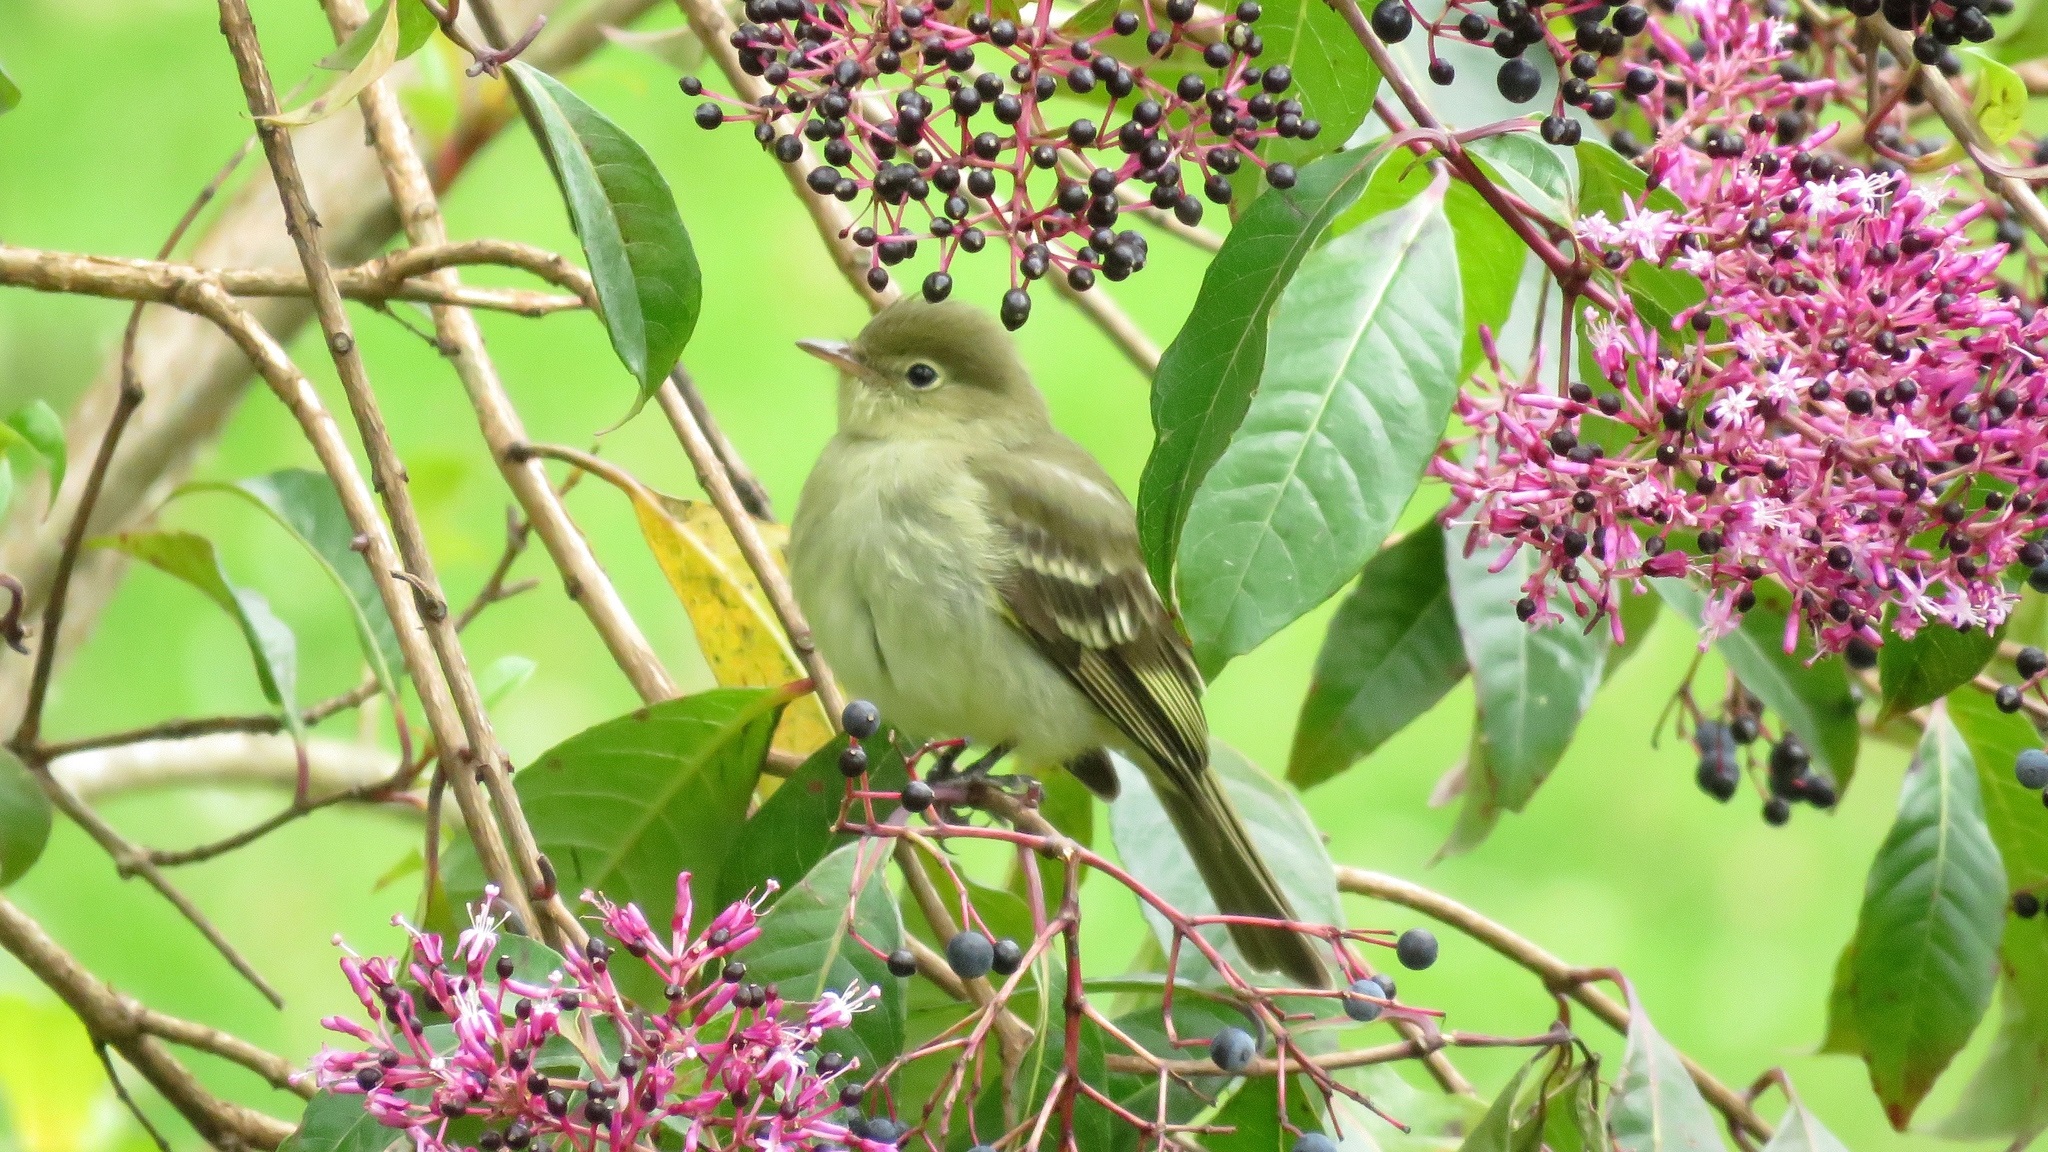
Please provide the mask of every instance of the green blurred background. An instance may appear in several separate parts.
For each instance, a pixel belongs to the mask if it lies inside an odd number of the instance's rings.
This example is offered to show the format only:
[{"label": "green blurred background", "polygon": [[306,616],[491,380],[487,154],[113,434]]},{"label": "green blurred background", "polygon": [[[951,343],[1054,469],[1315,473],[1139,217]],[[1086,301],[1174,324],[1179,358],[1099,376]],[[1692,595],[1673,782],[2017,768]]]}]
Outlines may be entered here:
[{"label": "green blurred background", "polygon": [[[1877,1152],[1934,1147],[1934,1139],[1889,1131],[1856,1060],[1814,1056],[1832,965],[1854,922],[1865,870],[1890,817],[1905,754],[1874,744],[1841,808],[1768,829],[1749,795],[1724,808],[1697,793],[1683,742],[1651,743],[1651,724],[1694,656],[1691,636],[1667,617],[1637,659],[1605,689],[1552,782],[1473,854],[1431,865],[1454,813],[1427,807],[1432,784],[1461,758],[1471,722],[1467,688],[1363,764],[1305,797],[1337,860],[1414,878],[1462,900],[1574,963],[1623,968],[1665,1035],[1733,1085],[1782,1064],[1826,1122],[1853,1147]],[[0,124],[0,236],[15,244],[134,256],[152,254],[180,211],[249,130],[212,5],[198,0],[0,0],[0,58],[27,96]],[[97,973],[156,1007],[218,1024],[298,1060],[320,1044],[319,1016],[352,1007],[329,941],[338,932],[363,951],[391,945],[390,917],[415,905],[417,878],[375,887],[416,843],[417,825],[392,814],[338,809],[176,877],[287,997],[274,1012],[143,886],[123,883],[83,834],[61,825],[43,862],[9,894]],[[788,514],[809,463],[832,430],[827,377],[791,341],[852,334],[864,318],[777,172],[740,130],[698,131],[662,63],[614,48],[575,75],[579,90],[636,134],[666,170],[697,245],[707,285],[703,316],[686,361],[730,434]],[[180,716],[261,710],[241,637],[209,603],[159,572],[136,571],[58,682],[48,730],[55,739]],[[476,588],[499,552],[507,500],[455,378],[425,342],[389,320],[359,310],[359,336],[423,508],[441,575],[458,601]],[[538,554],[519,565],[541,588],[488,613],[466,637],[476,665],[513,653],[538,662],[537,675],[496,710],[500,733],[520,760],[637,702]],[[109,1094],[80,1028],[20,967],[0,956],[0,1082],[17,1147],[37,1151],[145,1146]],[[258,587],[299,634],[302,701],[350,687],[360,674],[354,638],[340,603],[308,559],[246,506],[203,496],[174,504],[165,521],[213,535],[237,579]],[[1151,438],[1145,383],[1102,336],[1046,291],[1021,341],[1060,422],[1133,491]],[[588,315],[484,320],[493,351],[534,438],[582,446],[626,411],[631,386]],[[117,343],[125,307],[14,291],[0,296],[0,411],[37,396],[65,411]],[[1218,732],[1278,774],[1327,617],[1326,607],[1234,666],[1216,683],[1208,708]],[[455,236],[507,236],[573,252],[566,220],[531,142],[514,133],[491,147],[446,200]],[[1447,933],[1440,965],[1402,979],[1403,999],[1446,1009],[1451,1027],[1499,1034],[1541,1032],[1553,1007],[1531,976]],[[647,632],[686,686],[709,684],[686,623],[614,491],[587,484],[570,504]],[[281,803],[276,794],[203,792],[125,797],[106,806],[118,826],[153,846],[191,845],[243,827]],[[289,417],[259,389],[200,463],[199,478],[225,480],[314,462]],[[1110,291],[1162,345],[1185,315],[1204,266],[1203,254],[1161,237],[1144,274]],[[290,84],[331,46],[314,0],[255,0],[254,7],[275,74]],[[604,452],[656,487],[693,495],[689,469],[657,415],[603,437]],[[1097,883],[1089,891],[1096,964],[1113,971],[1136,950],[1144,927],[1127,900]],[[218,1089],[281,1112],[291,1105],[240,1071],[199,1062]],[[1981,1034],[1921,1113],[1927,1123],[1943,1115],[1989,1038]],[[959,295],[994,305],[999,266],[957,266]],[[1488,1090],[1506,1079],[1514,1056],[1460,1052],[1456,1059]],[[304,339],[294,350],[340,411],[325,355]],[[1354,899],[1353,923],[1406,927],[1409,914]],[[1585,1035],[1612,1056],[1619,1041],[1582,1015]]]}]

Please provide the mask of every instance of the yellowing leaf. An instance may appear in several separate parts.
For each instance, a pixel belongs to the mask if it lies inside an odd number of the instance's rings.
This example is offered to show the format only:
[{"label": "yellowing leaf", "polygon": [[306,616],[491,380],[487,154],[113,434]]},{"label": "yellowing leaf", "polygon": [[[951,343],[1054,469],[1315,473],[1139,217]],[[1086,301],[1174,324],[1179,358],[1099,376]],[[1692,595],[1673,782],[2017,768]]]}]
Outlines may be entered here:
[{"label": "yellowing leaf", "polygon": [[2013,69],[1980,52],[1973,52],[1978,64],[1977,80],[1972,109],[1973,116],[1994,145],[2005,145],[2017,134],[2023,123],[2028,97],[2026,85]]},{"label": "yellowing leaf", "polygon": [[[323,63],[351,62],[347,73],[328,91],[300,108],[263,118],[266,122],[289,128],[303,127],[320,121],[351,102],[365,89],[387,73],[400,57],[406,38],[404,10],[418,7],[416,3],[387,0],[349,41]],[[411,46],[416,48],[422,39]]]}]

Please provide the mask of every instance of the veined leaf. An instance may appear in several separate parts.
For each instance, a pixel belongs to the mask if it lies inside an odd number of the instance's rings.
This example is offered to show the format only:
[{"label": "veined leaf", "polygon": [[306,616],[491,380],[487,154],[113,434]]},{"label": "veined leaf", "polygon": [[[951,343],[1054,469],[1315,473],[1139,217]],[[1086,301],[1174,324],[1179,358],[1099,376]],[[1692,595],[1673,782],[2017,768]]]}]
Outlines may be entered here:
[{"label": "veined leaf", "polygon": [[362,1094],[338,1095],[322,1092],[307,1103],[298,1128],[280,1145],[279,1152],[383,1152],[405,1135],[402,1131],[385,1126],[367,1112]]},{"label": "veined leaf", "polygon": [[212,482],[187,485],[177,493],[218,492],[240,497],[263,511],[312,555],[347,600],[365,658],[387,692],[394,692],[405,665],[394,628],[382,600],[377,581],[363,554],[354,548],[355,532],[331,479],[323,473],[304,469],[286,469],[234,482]]},{"label": "veined leaf", "polygon": [[1442,530],[1433,520],[1372,559],[1331,621],[1299,719],[1288,771],[1289,781],[1305,789],[1337,775],[1428,711],[1462,679],[1468,670],[1446,579]]},{"label": "veined leaf", "polygon": [[587,259],[613,349],[640,387],[628,419],[657,391],[684,350],[696,325],[701,303],[701,278],[694,251],[668,186],[646,151],[613,122],[553,78],[517,60],[508,66],[512,77],[533,104],[545,134],[542,143]]},{"label": "veined leaf", "polygon": [[[772,880],[787,886],[798,882],[834,849],[854,841],[854,837],[834,830],[848,782],[839,770],[839,758],[847,739],[840,735],[815,751],[746,821],[745,827],[732,836],[716,891],[718,904],[725,907]],[[868,755],[868,786],[875,791],[898,791],[907,780],[903,760],[885,735],[878,734],[862,744]]]},{"label": "veined leaf", "polygon": [[1996,653],[2000,635],[1982,627],[1961,632],[1944,624],[1932,623],[1921,628],[1910,640],[1890,639],[1879,649],[1879,673],[1884,702],[1879,718],[1880,723],[1935,701],[1976,676]]},{"label": "veined leaf", "polygon": [[0,747],[0,889],[19,879],[35,864],[46,846],[52,825],[52,807],[47,796],[22,762],[10,751]]},{"label": "veined leaf", "polygon": [[[1210,765],[1248,829],[1254,842],[1299,916],[1309,923],[1342,924],[1342,908],[1331,863],[1319,832],[1294,793],[1225,744],[1212,739]],[[1111,836],[1119,858],[1130,871],[1184,914],[1215,914],[1217,906],[1144,774],[1119,761],[1123,795],[1109,807]],[[1208,971],[1206,962],[1183,949],[1180,976],[1191,980]],[[1145,915],[1161,945],[1171,941],[1172,927],[1147,905]],[[1204,929],[1204,934],[1227,956],[1236,957],[1235,948],[1220,925]]]},{"label": "veined leaf", "polygon": [[52,505],[66,475],[67,449],[62,420],[46,401],[38,399],[28,403],[9,416],[5,423],[27,445],[44,459],[51,473],[50,488]]},{"label": "veined leaf", "polygon": [[[1840,660],[1806,661],[1812,653],[1806,639],[1792,655],[1783,651],[1786,617],[1782,604],[1766,601],[1746,612],[1739,627],[1715,641],[1715,647],[1735,675],[1800,738],[1816,765],[1825,770],[1841,790],[1846,791],[1854,773],[1861,737],[1854,700]],[[1658,579],[1651,582],[1660,596],[1698,627],[1705,600],[1695,587],[1680,579]]]},{"label": "veined leaf", "polygon": [[1516,605],[1533,564],[1532,551],[1520,548],[1499,572],[1487,571],[1496,562],[1491,548],[1467,557],[1456,533],[1446,536],[1448,583],[1468,662],[1473,671],[1479,716],[1475,743],[1484,750],[1483,761],[1495,785],[1490,801],[1509,811],[1521,811],[1562,756],[1601,681],[1610,634],[1603,625],[1589,629],[1574,619],[1535,629],[1517,618]]},{"label": "veined leaf", "polygon": [[1677,1050],[1658,1033],[1631,989],[1630,998],[1631,1018],[1622,1060],[1621,1079],[1610,1102],[1609,1125],[1618,1152],[1717,1152],[1723,1147],[1716,1118],[1688,1074]]},{"label": "veined leaf", "polygon": [[1575,221],[1570,205],[1577,200],[1577,193],[1558,151],[1531,132],[1515,131],[1481,137],[1466,145],[1466,151],[1478,159],[1481,165],[1539,214],[1567,228]]},{"label": "veined leaf", "polygon": [[270,702],[282,709],[285,724],[296,740],[305,734],[296,699],[296,641],[291,629],[273,614],[266,599],[258,592],[232,584],[210,540],[196,534],[182,531],[137,531],[96,539],[92,546],[113,548],[191,585],[227,612],[240,628],[249,647],[263,693]]},{"label": "veined leaf", "polygon": [[[421,16],[431,28],[437,26],[429,13],[414,0],[386,0],[349,40],[326,59],[348,70],[330,89],[300,108],[262,118],[268,123],[287,128],[302,128],[324,119],[354,101],[363,91],[383,77],[403,55],[409,11],[416,30]],[[423,35],[413,47],[426,41]]]},{"label": "veined leaf", "polygon": [[1181,607],[1198,662],[1212,674],[1339,590],[1371,557],[1408,502],[1447,421],[1456,390],[1463,329],[1455,250],[1439,188],[1337,239],[1306,259],[1274,309],[1264,371],[1242,424],[1194,494],[1179,556]]},{"label": "veined leaf", "polygon": [[[1370,113],[1381,78],[1377,68],[1340,14],[1321,0],[1277,0],[1266,5],[1257,28],[1266,46],[1258,61],[1264,68],[1283,63],[1293,71],[1294,84],[1287,94],[1302,101],[1304,118],[1320,120],[1322,128],[1314,141],[1275,138],[1263,148],[1268,160],[1296,164],[1336,151],[1355,133]],[[1249,188],[1239,187],[1240,196],[1253,191]]]},{"label": "veined leaf", "polygon": [[[369,16],[341,46],[318,62],[318,66],[330,70],[347,72],[358,66],[371,50],[392,7],[392,0],[382,0]],[[438,19],[418,0],[398,0],[397,9],[399,32],[398,59],[407,58],[427,43],[438,28]]]},{"label": "veined leaf", "polygon": [[786,996],[810,1001],[829,991],[846,992],[857,984],[879,988],[882,999],[870,1009],[856,1015],[849,1030],[826,1034],[825,1047],[859,1057],[864,1069],[879,1069],[903,1049],[906,1017],[905,982],[888,974],[884,957],[903,943],[903,925],[885,873],[888,852],[857,843],[843,846],[822,859],[796,886],[779,895],[760,922],[761,937],[746,950],[750,980],[778,983]]},{"label": "veined leaf", "polygon": [[1943,707],[1937,706],[1903,785],[1896,819],[1870,870],[1856,932],[1847,947],[1831,999],[1827,1051],[1854,1051],[1864,1056],[1876,1092],[1894,1128],[1904,1131],[1920,1101],[1969,1037],[1990,1001],[2005,910],[2005,876],[1987,826],[1973,757]]},{"label": "veined leaf", "polygon": [[1484,350],[1479,335],[1482,324],[1498,336],[1509,317],[1522,271],[1529,257],[1528,249],[1512,229],[1470,185],[1453,182],[1445,197],[1445,212],[1454,233],[1464,309],[1464,338],[1460,357],[1459,378],[1464,381],[1484,361]]},{"label": "veined leaf", "polygon": [[2026,84],[2015,71],[1989,53],[1971,49],[1968,54],[1976,58],[1978,66],[1971,113],[1994,146],[2009,143],[2023,126],[2029,95]]},{"label": "veined leaf", "polygon": [[1378,162],[1378,156],[1360,151],[1328,158],[1303,168],[1296,187],[1259,197],[1234,225],[1207,271],[1192,313],[1162,357],[1151,389],[1155,444],[1145,466],[1137,507],[1141,538],[1153,583],[1170,599],[1173,588],[1173,569],[1188,511],[1200,483],[1224,451],[1252,402],[1266,357],[1268,316],[1287,284],[1333,218],[1356,200]]}]

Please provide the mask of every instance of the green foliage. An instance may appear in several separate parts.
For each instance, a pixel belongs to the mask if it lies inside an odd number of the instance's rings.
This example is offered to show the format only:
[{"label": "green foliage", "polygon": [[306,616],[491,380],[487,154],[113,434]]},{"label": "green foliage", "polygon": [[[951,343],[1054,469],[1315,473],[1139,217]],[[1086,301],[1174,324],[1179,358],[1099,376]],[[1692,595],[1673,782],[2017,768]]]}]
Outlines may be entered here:
[{"label": "green foliage", "polygon": [[846,991],[855,980],[881,989],[881,1001],[855,1018],[851,1027],[841,1033],[828,1033],[826,1043],[860,1059],[866,1068],[879,1069],[903,1049],[905,1022],[904,982],[890,975],[882,958],[901,945],[904,926],[882,870],[887,864],[887,851],[850,844],[833,850],[794,887],[779,895],[760,922],[760,938],[746,950],[751,980],[778,983],[786,997],[812,1001],[827,991]]},{"label": "green foliage", "polygon": [[319,62],[324,67],[346,73],[327,91],[301,108],[271,116],[270,122],[289,128],[305,127],[326,118],[355,100],[363,91],[383,77],[397,61],[420,49],[438,28],[436,18],[417,0],[385,0],[341,47]]},{"label": "green foliage", "polygon": [[1341,148],[1370,115],[1374,97],[1380,87],[1381,75],[1341,15],[1323,0],[1277,0],[1267,6],[1257,27],[1266,45],[1259,59],[1260,66],[1289,65],[1294,75],[1293,94],[1302,101],[1304,117],[1320,120],[1323,128],[1314,141],[1276,137],[1263,148],[1270,161],[1300,164]]},{"label": "green foliage", "polygon": [[239,481],[188,485],[179,493],[212,491],[238,496],[262,510],[313,556],[346,599],[367,661],[386,691],[395,691],[404,661],[391,620],[385,610],[377,582],[363,554],[354,548],[355,532],[334,486],[327,474],[303,469],[286,469]]},{"label": "green foliage", "polygon": [[285,1141],[278,1152],[382,1152],[399,1137],[399,1133],[380,1124],[366,1109],[363,1095],[337,1095],[322,1092],[307,1103],[298,1127]]},{"label": "green foliage", "polygon": [[[1840,659],[1813,660],[1809,641],[1804,640],[1792,654],[1785,652],[1786,618],[1781,595],[1763,601],[1742,616],[1741,625],[1715,642],[1716,649],[1740,681],[1801,739],[1817,766],[1827,771],[1841,790],[1846,790],[1854,773],[1861,739],[1856,702]],[[1663,599],[1698,627],[1705,598],[1691,585],[1678,580],[1660,579],[1651,582]]]},{"label": "green foliage", "polygon": [[[62,420],[46,401],[38,399],[25,404],[5,419],[5,428],[46,462],[51,474],[50,487],[53,496],[63,483],[67,467],[67,450]],[[4,446],[4,439],[0,439],[0,446]]]},{"label": "green foliage", "polygon": [[1495,560],[1489,549],[1464,556],[1462,534],[1446,534],[1446,567],[1452,603],[1476,689],[1478,718],[1465,778],[1466,814],[1446,851],[1458,852],[1471,847],[1500,810],[1521,811],[1562,756],[1601,682],[1609,636],[1605,628],[1587,629],[1570,621],[1533,629],[1517,617],[1516,604],[1533,562],[1529,549],[1520,549],[1498,573],[1487,570]]},{"label": "green foliage", "polygon": [[1339,238],[1305,260],[1275,307],[1260,387],[1226,450],[1202,480],[1188,513],[1178,565],[1182,608],[1198,661],[1210,675],[1340,589],[1373,554],[1408,502],[1423,466],[1435,450],[1455,395],[1463,328],[1454,247],[1438,190]]},{"label": "green foliage", "polygon": [[184,531],[135,531],[90,541],[93,546],[114,549],[187,583],[227,612],[239,627],[250,650],[265,698],[282,709],[287,728],[297,737],[303,737],[303,725],[296,702],[297,646],[293,631],[272,613],[267,600],[258,591],[233,585],[210,539]]},{"label": "green foliage", "polygon": [[1764,1147],[1764,1152],[1849,1152],[1847,1146],[1831,1132],[1802,1104],[1795,1100],[1788,1109],[1772,1138]]},{"label": "green foliage", "polygon": [[39,859],[47,843],[52,828],[52,807],[46,795],[25,765],[10,751],[0,747],[0,888],[20,879]]},{"label": "green foliage", "polygon": [[22,92],[17,83],[9,76],[4,67],[0,67],[0,114],[4,114],[18,106],[22,98]]},{"label": "green foliage", "polygon": [[1826,1051],[1862,1054],[1869,1068],[1873,1086],[1893,1126],[1903,1131],[1934,1081],[1967,1040],[1991,1000],[2005,901],[2005,884],[1998,851],[1989,836],[1973,757],[1944,709],[1936,710],[1905,780],[1895,821],[1872,865],[1855,935],[1844,951],[1830,1005]]},{"label": "green foliage", "polygon": [[1576,197],[1572,179],[1557,148],[1545,143],[1532,132],[1508,132],[1475,139],[1466,149],[1484,171],[1546,218],[1568,228],[1573,220],[1571,205]]},{"label": "green foliage", "polygon": [[1432,522],[1383,550],[1366,566],[1355,587],[1332,618],[1297,725],[1288,771],[1288,780],[1304,790],[1333,777],[1367,755],[1433,707],[1464,677],[1468,669],[1445,573],[1443,531]]},{"label": "green foliage", "polygon": [[668,185],[644,149],[613,122],[552,77],[516,60],[507,67],[538,116],[544,136],[541,142],[583,248],[614,351],[640,387],[629,418],[660,388],[694,332],[701,305],[701,277],[694,250]]},{"label": "green foliage", "polygon": [[1173,569],[1189,508],[1204,477],[1223,454],[1251,404],[1266,357],[1268,316],[1296,271],[1333,219],[1358,197],[1377,164],[1378,156],[1361,152],[1330,157],[1302,169],[1295,188],[1274,191],[1257,199],[1234,226],[1205,274],[1191,314],[1161,358],[1152,386],[1152,413],[1156,439],[1144,470],[1137,507],[1141,540],[1154,584],[1166,595],[1173,593]]},{"label": "green foliage", "polygon": [[[835,848],[853,842],[853,837],[832,831],[848,785],[837,764],[847,739],[841,735],[820,748],[745,821],[744,827],[731,837],[731,848],[720,873],[716,899],[720,906],[741,898],[772,879],[787,886],[803,877]],[[883,736],[877,735],[862,744],[868,755],[868,789],[880,791],[897,791],[907,779],[901,757]]]},{"label": "green foliage", "polygon": [[1879,670],[1883,701],[1879,723],[1938,700],[1976,675],[1997,652],[2000,635],[1979,627],[1963,633],[1944,624],[1934,623],[1923,627],[1909,640],[1892,637],[1879,649]]},{"label": "green foliage", "polygon": [[1687,1072],[1679,1052],[1658,1033],[1631,988],[1629,997],[1631,1014],[1619,1080],[1610,1104],[1609,1127],[1617,1152],[1701,1152],[1723,1148],[1715,1116]]}]

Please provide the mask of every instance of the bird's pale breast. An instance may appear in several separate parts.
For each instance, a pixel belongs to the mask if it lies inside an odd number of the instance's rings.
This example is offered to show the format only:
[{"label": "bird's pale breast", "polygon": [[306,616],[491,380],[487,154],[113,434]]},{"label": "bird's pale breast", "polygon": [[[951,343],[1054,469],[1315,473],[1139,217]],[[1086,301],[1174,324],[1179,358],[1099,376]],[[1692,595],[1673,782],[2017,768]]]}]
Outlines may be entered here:
[{"label": "bird's pale breast", "polygon": [[790,554],[793,586],[820,648],[850,695],[874,701],[889,725],[916,739],[963,736],[982,744],[1015,743],[1020,761],[1033,767],[1058,763],[1105,741],[1104,721],[1097,710],[1003,617],[992,580],[1006,550],[985,510],[985,496],[965,465],[965,447],[944,441],[864,441],[841,438],[829,445],[804,488],[793,526]]}]

